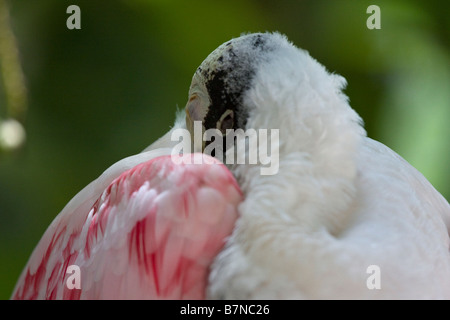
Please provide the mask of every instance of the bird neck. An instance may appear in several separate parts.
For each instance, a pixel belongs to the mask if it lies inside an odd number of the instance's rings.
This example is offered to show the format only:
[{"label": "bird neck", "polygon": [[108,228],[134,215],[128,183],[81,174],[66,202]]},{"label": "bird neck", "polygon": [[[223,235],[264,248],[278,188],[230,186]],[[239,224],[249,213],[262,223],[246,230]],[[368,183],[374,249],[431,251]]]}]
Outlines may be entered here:
[{"label": "bird neck", "polygon": [[293,222],[307,233],[326,227],[331,234],[337,234],[343,229],[351,214],[356,192],[357,165],[356,160],[357,151],[365,133],[359,123],[348,118],[339,119],[326,115],[319,117],[312,117],[302,126],[297,126],[293,123],[281,127],[279,133],[278,164],[277,173],[270,175],[261,174],[261,169],[268,166],[260,163],[255,165],[246,164],[242,165],[234,165],[230,167],[243,191],[246,199],[241,211],[242,215],[255,215],[255,219],[261,219],[261,214],[274,223],[279,222],[283,224]]},{"label": "bird neck", "polygon": [[356,193],[355,182],[357,175],[356,155],[365,133],[360,116],[349,106],[347,97],[341,92],[346,83],[345,79],[337,75],[330,74],[319,64],[306,54],[299,54],[296,60],[280,59],[260,70],[254,81],[254,86],[246,94],[244,102],[250,112],[246,127],[261,130],[267,128],[279,130],[278,157],[278,171],[272,175],[262,175],[260,170],[263,164],[251,165],[236,165],[231,167],[246,197],[245,203],[242,207],[242,214],[252,214],[251,212],[269,212],[270,219],[301,220],[296,225],[302,226],[307,230],[314,230],[324,226],[337,233],[349,214]]}]

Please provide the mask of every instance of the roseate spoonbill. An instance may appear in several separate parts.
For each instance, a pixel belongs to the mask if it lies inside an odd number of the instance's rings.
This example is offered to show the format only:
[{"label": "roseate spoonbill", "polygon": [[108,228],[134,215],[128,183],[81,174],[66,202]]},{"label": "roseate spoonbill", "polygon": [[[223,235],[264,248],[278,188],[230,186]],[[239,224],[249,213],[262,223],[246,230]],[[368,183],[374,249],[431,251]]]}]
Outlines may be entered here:
[{"label": "roseate spoonbill", "polygon": [[[341,92],[347,83],[341,76],[328,73],[322,65],[277,32],[244,35],[224,43],[209,55],[194,74],[186,107],[186,124],[178,119],[172,130],[142,153],[119,162],[75,197],[54,221],[35,250],[14,291],[13,298],[228,298],[239,299],[254,298],[361,299],[450,298],[450,266],[449,245],[450,205],[420,173],[389,148],[367,137],[359,116],[348,104],[348,98]],[[229,171],[222,165],[174,165],[168,157],[159,157],[175,145],[170,136],[178,128],[188,128],[192,133],[194,121],[201,121],[203,130],[216,129],[225,134],[234,129],[279,129],[279,141],[274,150],[279,157],[277,174],[261,174],[262,163],[227,164]],[[66,268],[70,263],[81,267],[81,290],[65,288]],[[228,150],[235,153],[249,151],[249,143]],[[198,242],[208,244],[208,250],[200,251]],[[181,157],[202,157],[199,153]],[[200,147],[206,151],[207,142]]]}]

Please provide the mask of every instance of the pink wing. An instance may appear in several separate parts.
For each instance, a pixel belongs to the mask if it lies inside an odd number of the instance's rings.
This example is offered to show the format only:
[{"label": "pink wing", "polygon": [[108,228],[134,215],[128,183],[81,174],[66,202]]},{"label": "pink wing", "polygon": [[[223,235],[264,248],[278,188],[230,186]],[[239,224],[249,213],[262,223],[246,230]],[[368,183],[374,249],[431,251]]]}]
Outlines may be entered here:
[{"label": "pink wing", "polygon": [[[237,215],[237,207],[243,195],[232,175],[225,166],[214,159],[201,154],[183,155],[182,160],[191,160],[192,164],[175,164],[170,156],[161,156],[137,165],[121,174],[96,199],[94,204],[87,207],[90,202],[83,199],[78,207],[61,213],[49,227],[33,253],[14,290],[13,299],[204,299],[210,264],[223,246],[226,238],[232,231]],[[78,273],[67,270],[70,265],[78,266],[80,289],[70,289],[73,278]]]}]

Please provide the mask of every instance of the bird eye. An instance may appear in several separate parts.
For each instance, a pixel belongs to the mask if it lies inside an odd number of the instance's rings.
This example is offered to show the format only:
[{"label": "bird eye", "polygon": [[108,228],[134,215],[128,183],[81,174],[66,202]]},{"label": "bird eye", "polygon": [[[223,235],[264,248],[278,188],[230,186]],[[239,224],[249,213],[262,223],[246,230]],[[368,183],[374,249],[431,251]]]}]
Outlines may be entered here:
[{"label": "bird eye", "polygon": [[234,124],[234,114],[233,110],[226,110],[224,114],[222,115],[220,119],[217,123],[217,129],[218,129],[223,133],[221,134],[225,134],[227,129],[232,129]]}]

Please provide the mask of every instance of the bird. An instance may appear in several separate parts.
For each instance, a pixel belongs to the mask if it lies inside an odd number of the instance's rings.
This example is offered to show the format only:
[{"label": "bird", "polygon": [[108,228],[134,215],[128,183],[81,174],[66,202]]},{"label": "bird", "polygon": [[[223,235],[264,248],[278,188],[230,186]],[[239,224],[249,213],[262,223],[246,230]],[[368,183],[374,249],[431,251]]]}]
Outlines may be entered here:
[{"label": "bird", "polygon": [[[194,73],[184,113],[178,113],[173,127],[141,153],[119,161],[72,199],[49,227],[33,253],[14,290],[13,298],[137,299],[450,299],[450,262],[449,247],[450,207],[447,201],[420,172],[387,146],[368,137],[361,118],[351,106],[344,92],[347,83],[344,77],[330,72],[304,49],[299,48],[278,32],[245,33],[224,43],[207,56]],[[67,289],[67,264],[80,266],[81,289]],[[199,246],[188,247],[199,237],[212,246],[202,257],[198,252]],[[178,241],[159,242],[161,232]],[[195,265],[190,278],[186,263],[186,259]],[[177,139],[187,132],[190,139]],[[195,204],[185,205],[188,198]]]}]

